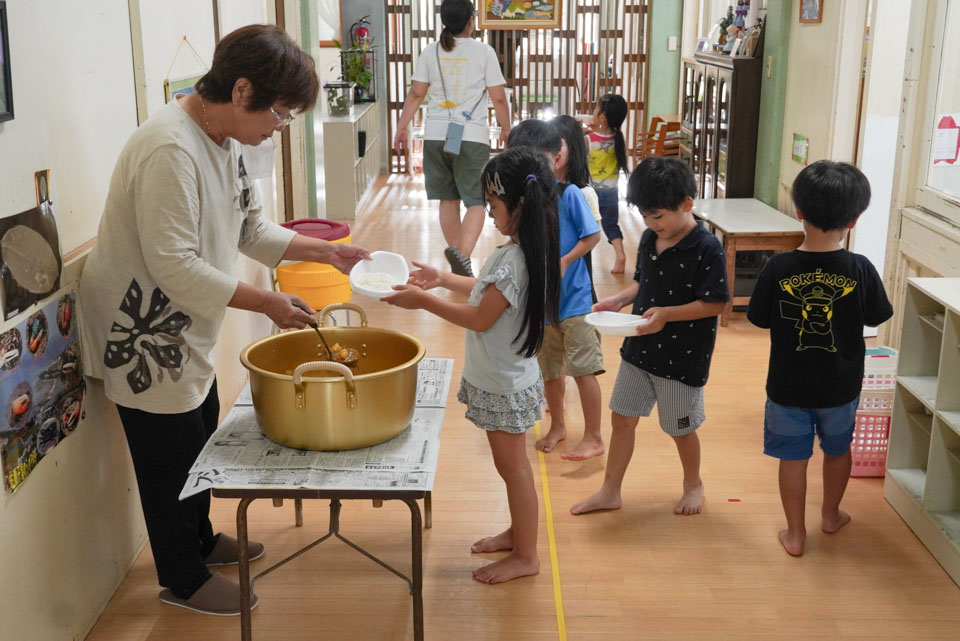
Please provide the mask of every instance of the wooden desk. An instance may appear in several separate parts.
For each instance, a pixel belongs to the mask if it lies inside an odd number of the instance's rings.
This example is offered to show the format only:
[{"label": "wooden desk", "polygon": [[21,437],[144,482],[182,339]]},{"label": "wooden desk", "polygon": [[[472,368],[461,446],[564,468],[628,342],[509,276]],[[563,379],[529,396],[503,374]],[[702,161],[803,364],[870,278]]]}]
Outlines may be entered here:
[{"label": "wooden desk", "polygon": [[754,198],[735,199],[699,199],[695,201],[694,214],[705,223],[712,233],[721,233],[726,262],[727,280],[731,297],[721,316],[721,326],[729,325],[733,305],[748,304],[750,296],[735,296],[735,276],[736,254],[738,250],[763,250],[784,251],[794,249],[802,243],[804,236],[801,222],[786,215]]}]

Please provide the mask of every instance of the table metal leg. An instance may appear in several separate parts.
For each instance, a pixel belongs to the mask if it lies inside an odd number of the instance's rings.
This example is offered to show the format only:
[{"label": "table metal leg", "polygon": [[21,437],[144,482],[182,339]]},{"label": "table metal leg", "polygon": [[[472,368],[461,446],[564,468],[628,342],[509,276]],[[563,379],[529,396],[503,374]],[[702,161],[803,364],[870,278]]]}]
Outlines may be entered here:
[{"label": "table metal leg", "polygon": [[247,519],[247,509],[254,499],[243,498],[239,501],[237,512],[237,536],[239,547],[239,582],[241,593],[241,610],[240,614],[241,628],[241,641],[252,641],[251,610],[252,592],[250,578]]},{"label": "table metal leg", "polygon": [[727,282],[729,290],[730,300],[724,307],[721,316],[720,324],[724,327],[729,325],[732,314],[733,301],[735,294],[735,277],[736,255],[736,242],[731,239],[730,234],[726,234],[724,238],[724,249],[726,264],[727,278]]},{"label": "table metal leg", "polygon": [[295,523],[296,527],[303,527],[303,506],[302,499],[297,498],[294,500],[295,510]]},{"label": "table metal leg", "polygon": [[404,499],[411,512],[412,560],[412,579],[411,588],[413,603],[414,641],[423,641],[424,637],[423,604],[422,585],[423,580],[422,573],[422,523],[419,505],[415,499]]},{"label": "table metal leg", "polygon": [[427,530],[432,527],[432,491],[426,491],[424,499],[424,526]]}]

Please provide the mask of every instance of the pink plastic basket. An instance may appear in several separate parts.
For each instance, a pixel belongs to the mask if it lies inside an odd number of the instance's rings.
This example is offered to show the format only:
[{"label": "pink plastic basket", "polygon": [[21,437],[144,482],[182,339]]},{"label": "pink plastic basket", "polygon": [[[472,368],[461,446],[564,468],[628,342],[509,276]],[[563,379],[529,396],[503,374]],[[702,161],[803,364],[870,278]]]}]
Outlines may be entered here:
[{"label": "pink plastic basket", "polygon": [[884,477],[896,377],[897,355],[895,351],[888,348],[876,348],[868,351],[865,361],[864,377],[851,448],[852,467],[851,477]]},{"label": "pink plastic basket", "polygon": [[852,464],[851,469],[851,477],[884,477],[889,435],[890,414],[872,414],[858,411],[856,418],[856,424],[851,449]]}]

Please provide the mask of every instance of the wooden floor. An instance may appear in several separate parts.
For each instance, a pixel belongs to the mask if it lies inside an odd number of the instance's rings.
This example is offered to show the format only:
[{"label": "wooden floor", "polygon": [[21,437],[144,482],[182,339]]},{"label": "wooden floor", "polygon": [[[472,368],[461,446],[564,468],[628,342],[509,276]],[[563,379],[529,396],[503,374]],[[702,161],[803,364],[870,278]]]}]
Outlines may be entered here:
[{"label": "wooden floor", "polygon": [[[501,641],[680,639],[927,640],[960,638],[960,591],[883,499],[881,479],[851,479],[844,505],[854,521],[836,536],[819,533],[819,456],[810,465],[807,552],[801,559],[786,556],[775,536],[784,523],[777,487],[777,462],[762,455],[762,414],[768,345],[766,334],[739,317],[720,331],[706,398],[708,420],[700,430],[707,501],[703,514],[683,518],[671,512],[681,490],[681,472],[674,446],[653,418],[640,420],[635,457],[625,483],[622,511],[573,517],[568,506],[599,488],[605,461],[564,462],[558,454],[577,442],[571,439],[545,458],[555,524],[566,638],[559,635],[545,524],[541,515],[541,575],[495,587],[473,582],[469,571],[500,555],[471,556],[468,546],[479,537],[499,532],[509,523],[505,496],[482,432],[467,422],[455,396],[463,352],[463,331],[424,313],[392,309],[363,298],[373,326],[388,326],[414,335],[426,342],[428,355],[457,359],[435,486],[433,528],[425,533],[425,618],[427,640]],[[260,606],[253,613],[254,639],[300,641],[324,639],[382,641],[412,640],[410,600],[404,583],[338,542],[327,542],[257,584]],[[239,639],[239,619],[204,616],[161,604],[150,552],[145,549],[88,638],[92,641],[217,641]],[[352,228],[354,242],[442,266],[443,243],[435,209],[409,178],[384,178],[370,205]],[[409,568],[409,512],[401,503],[374,509],[369,503],[345,502],[341,522],[343,533],[400,569]],[[263,500],[250,508],[251,536],[267,544],[267,555],[253,565],[256,572],[326,531],[326,504],[305,504],[306,527],[294,528],[292,504],[278,509]],[[612,249],[604,244],[594,251],[596,287],[602,298],[628,282],[642,222],[631,216],[622,222],[629,256],[627,275],[611,276]],[[606,405],[619,363],[619,340],[603,338],[607,374],[600,379]],[[235,502],[214,500],[213,518],[216,528],[235,533]],[[575,439],[582,424],[574,385],[568,387],[568,424]],[[500,239],[489,224],[475,254],[477,266]],[[528,435],[530,456],[541,489],[532,435]],[[609,411],[604,411],[604,435],[609,436]],[[223,572],[236,579],[235,568]]]}]

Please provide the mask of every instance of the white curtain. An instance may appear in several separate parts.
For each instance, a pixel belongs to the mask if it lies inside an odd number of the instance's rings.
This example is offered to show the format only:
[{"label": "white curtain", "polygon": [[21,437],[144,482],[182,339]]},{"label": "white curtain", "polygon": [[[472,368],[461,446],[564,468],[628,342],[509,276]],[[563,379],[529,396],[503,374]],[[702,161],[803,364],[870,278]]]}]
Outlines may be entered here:
[{"label": "white curtain", "polygon": [[339,0],[317,0],[318,14],[320,23],[319,28],[319,40],[341,39],[341,33]]}]

